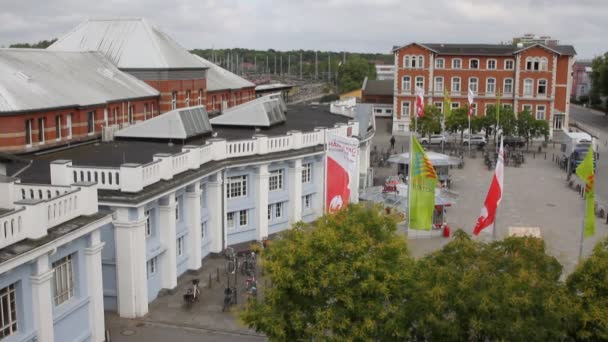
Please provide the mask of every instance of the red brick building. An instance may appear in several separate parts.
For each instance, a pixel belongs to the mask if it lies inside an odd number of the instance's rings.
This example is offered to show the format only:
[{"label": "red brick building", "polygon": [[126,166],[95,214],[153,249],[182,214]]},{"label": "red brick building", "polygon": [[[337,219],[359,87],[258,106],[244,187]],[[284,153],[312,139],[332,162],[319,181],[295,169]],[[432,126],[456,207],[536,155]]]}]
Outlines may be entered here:
[{"label": "red brick building", "polygon": [[483,115],[489,106],[495,104],[499,92],[502,105],[511,107],[517,112],[528,110],[538,119],[547,120],[554,129],[561,129],[568,126],[569,101],[575,52],[573,46],[547,46],[539,44],[524,47],[513,45],[458,44],[423,44],[414,43],[393,49],[395,60],[395,67],[393,117],[393,134],[402,134],[409,132],[411,119],[414,112],[415,92],[416,87],[424,89],[424,104],[434,104],[442,110],[444,89],[449,92],[453,108],[468,106],[468,89],[472,89],[475,94],[474,110],[477,115]]}]

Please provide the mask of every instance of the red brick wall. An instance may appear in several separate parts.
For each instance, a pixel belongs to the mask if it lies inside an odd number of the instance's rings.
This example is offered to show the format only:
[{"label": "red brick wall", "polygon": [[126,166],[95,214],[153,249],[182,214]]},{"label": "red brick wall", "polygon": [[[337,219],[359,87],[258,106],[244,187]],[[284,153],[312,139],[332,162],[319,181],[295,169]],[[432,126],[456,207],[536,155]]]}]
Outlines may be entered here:
[{"label": "red brick wall", "polygon": [[206,103],[206,107],[208,111],[219,111],[221,108],[221,104],[223,101],[227,101],[228,108],[247,102],[251,100],[255,99],[255,87],[250,87],[248,88],[244,88],[237,90],[226,90],[210,92],[207,93]]},{"label": "red brick wall", "polygon": [[160,98],[160,113],[162,114],[171,110],[173,92],[177,92],[177,108],[181,108],[186,107],[186,97],[187,91],[190,91],[190,106],[198,105],[198,96],[199,90],[203,91],[202,105],[206,103],[206,79],[197,79],[195,80],[165,80],[161,81],[155,80],[146,80],[145,82],[156,89],[161,93]]}]

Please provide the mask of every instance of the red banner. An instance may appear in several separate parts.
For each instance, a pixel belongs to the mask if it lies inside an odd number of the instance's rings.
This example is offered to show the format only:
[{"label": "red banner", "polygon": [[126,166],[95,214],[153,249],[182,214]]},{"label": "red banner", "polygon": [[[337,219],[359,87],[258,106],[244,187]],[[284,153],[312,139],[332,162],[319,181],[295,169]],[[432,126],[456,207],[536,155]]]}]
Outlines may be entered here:
[{"label": "red banner", "polygon": [[359,157],[359,144],[357,139],[343,137],[331,134],[328,134],[327,169],[326,182],[327,195],[326,198],[326,210],[330,213],[334,213],[347,206],[351,199],[351,196],[356,196],[357,192],[352,190],[356,186],[355,177],[358,177],[357,160]]}]

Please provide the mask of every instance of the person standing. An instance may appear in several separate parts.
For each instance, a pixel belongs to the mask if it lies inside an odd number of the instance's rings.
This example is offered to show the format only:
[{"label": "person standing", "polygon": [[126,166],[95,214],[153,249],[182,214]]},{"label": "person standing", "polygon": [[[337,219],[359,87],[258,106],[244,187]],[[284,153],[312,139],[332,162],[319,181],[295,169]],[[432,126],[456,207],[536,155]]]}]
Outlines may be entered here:
[{"label": "person standing", "polygon": [[390,142],[391,146],[391,150],[394,150],[395,141],[396,141],[394,136],[391,136]]}]

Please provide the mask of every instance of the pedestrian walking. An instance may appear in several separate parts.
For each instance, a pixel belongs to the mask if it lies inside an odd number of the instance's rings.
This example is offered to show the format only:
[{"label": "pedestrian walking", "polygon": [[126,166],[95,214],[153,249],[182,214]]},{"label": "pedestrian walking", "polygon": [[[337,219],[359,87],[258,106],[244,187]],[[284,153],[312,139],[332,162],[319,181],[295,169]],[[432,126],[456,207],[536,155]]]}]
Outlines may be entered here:
[{"label": "pedestrian walking", "polygon": [[395,141],[396,141],[394,137],[395,136],[391,136],[390,142],[391,146],[391,150],[394,150]]}]

